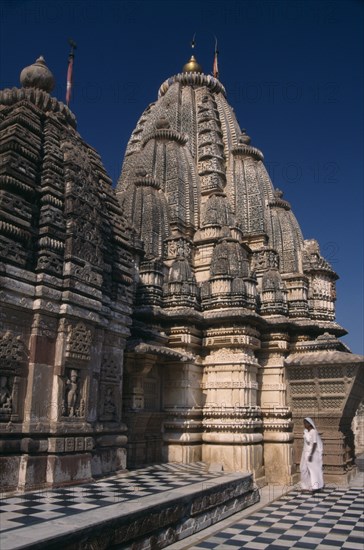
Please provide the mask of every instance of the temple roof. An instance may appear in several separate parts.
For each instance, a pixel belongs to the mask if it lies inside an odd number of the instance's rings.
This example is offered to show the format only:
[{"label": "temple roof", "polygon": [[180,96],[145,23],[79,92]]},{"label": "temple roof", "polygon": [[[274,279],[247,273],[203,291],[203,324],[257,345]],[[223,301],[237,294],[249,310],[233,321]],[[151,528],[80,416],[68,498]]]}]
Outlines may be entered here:
[{"label": "temple roof", "polygon": [[[277,255],[277,269],[283,278],[265,305],[267,315],[274,315],[286,311],[288,316],[300,319],[313,317],[318,320],[333,322],[335,294],[333,283],[337,277],[319,253],[309,257],[298,221],[280,189],[275,188],[263,163],[263,153],[253,145],[247,131],[239,125],[234,110],[227,100],[225,88],[217,78],[204,73],[193,56],[181,72],[167,79],[160,87],[157,100],[149,105],[142,114],[128,143],[121,175],[116,189],[119,200],[145,245],[147,258],[166,262],[164,241],[184,237],[192,240],[191,270],[200,274],[196,277],[198,285],[216,276],[216,260],[221,237],[235,239],[237,247],[245,245],[251,253],[250,264],[268,245]],[[255,307],[254,289],[245,282],[231,288],[231,295],[236,295],[235,306],[239,304],[238,294],[245,289],[248,307]],[[211,298],[218,305],[217,282],[212,289],[200,288],[206,304]],[[214,245],[209,252],[209,258],[200,263],[200,250],[208,240]],[[232,305],[226,298],[230,291],[224,289],[224,308]],[[142,192],[139,174],[141,168],[145,173]],[[258,263],[256,268],[261,278],[264,268]],[[247,277],[246,273],[238,273],[235,277]],[[262,291],[260,280],[256,292]],[[299,291],[294,290],[299,279]],[[220,258],[219,265],[225,263]]]}]

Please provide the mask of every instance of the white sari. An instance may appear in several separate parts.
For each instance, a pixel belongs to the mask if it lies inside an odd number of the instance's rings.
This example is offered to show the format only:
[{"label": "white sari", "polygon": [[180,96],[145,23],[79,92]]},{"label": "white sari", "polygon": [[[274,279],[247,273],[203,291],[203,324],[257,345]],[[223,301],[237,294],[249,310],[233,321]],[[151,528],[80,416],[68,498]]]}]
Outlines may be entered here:
[{"label": "white sari", "polygon": [[[301,481],[301,486],[302,490],[316,491],[324,487],[322,467],[323,467],[322,455],[323,451],[323,445],[314,423],[311,418],[306,418],[305,420],[314,427],[310,430],[305,429],[303,434],[304,442],[300,465]],[[309,462],[309,457],[312,453],[313,444],[316,443],[316,447],[312,456],[312,460]]]}]

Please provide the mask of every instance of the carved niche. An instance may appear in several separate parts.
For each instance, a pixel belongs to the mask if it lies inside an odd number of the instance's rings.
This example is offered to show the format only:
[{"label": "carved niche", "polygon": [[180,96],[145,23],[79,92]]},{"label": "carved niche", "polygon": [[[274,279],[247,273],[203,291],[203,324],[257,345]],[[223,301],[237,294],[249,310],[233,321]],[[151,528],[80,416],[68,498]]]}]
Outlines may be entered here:
[{"label": "carved niche", "polygon": [[102,421],[115,421],[119,419],[120,415],[120,411],[118,395],[120,396],[121,368],[122,360],[119,358],[110,354],[104,354],[101,369],[100,381],[99,420]]},{"label": "carved niche", "polygon": [[27,350],[25,345],[21,340],[20,336],[15,336],[8,330],[0,339],[0,422],[9,421],[16,421],[20,419],[19,401],[19,395],[22,377],[24,379],[27,360]]},{"label": "carved niche", "polygon": [[85,415],[85,406],[84,385],[80,369],[74,368],[68,368],[66,372],[66,376],[62,406],[62,416],[70,418],[83,418]]},{"label": "carved niche", "polygon": [[93,330],[87,327],[85,323],[81,321],[76,324],[68,324],[66,328],[65,370],[62,377],[61,394],[61,417],[71,419],[84,418],[86,414],[86,402],[88,382],[88,376],[87,369],[91,356],[91,348],[93,337]]}]

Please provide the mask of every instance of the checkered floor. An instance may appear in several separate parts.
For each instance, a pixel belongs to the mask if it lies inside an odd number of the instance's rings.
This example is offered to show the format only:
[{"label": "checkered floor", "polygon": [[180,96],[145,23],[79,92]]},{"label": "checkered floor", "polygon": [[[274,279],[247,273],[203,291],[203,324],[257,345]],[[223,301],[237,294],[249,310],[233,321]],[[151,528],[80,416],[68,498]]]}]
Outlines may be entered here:
[{"label": "checkered floor", "polygon": [[66,488],[38,491],[0,500],[0,534],[10,530],[19,529],[24,526],[38,525],[49,520],[63,517],[125,501],[130,501],[194,483],[200,483],[221,476],[221,473],[212,473],[207,471],[206,465],[198,463],[184,465],[171,463],[167,464],[155,465],[123,474],[119,477],[88,484]]},{"label": "checkered floor", "polygon": [[336,550],[340,549],[357,550],[364,550],[364,491],[359,488],[328,488],[314,496],[303,494],[294,490],[272,503],[218,533],[194,545],[184,545],[185,550],[202,549],[227,550],[239,549],[260,550],[280,550],[285,549],[308,550]]},{"label": "checkered floor", "polygon": [[[192,544],[186,539],[184,550],[200,549],[231,550],[235,549],[264,550],[292,549],[301,550],[336,550],[341,548],[351,550],[364,550],[364,490],[358,486],[349,488],[328,487],[315,496],[302,494],[294,489],[274,502],[250,514],[218,532],[203,539],[203,532],[199,533],[199,542]],[[67,517],[89,510],[105,507],[112,504],[133,500],[194,483],[207,481],[220,476],[220,472],[208,472],[204,464],[198,463],[189,465],[175,464],[155,465],[95,483],[59,489],[34,492],[0,500],[0,533],[10,532],[20,534],[23,527],[35,525],[39,528],[49,520]]]}]

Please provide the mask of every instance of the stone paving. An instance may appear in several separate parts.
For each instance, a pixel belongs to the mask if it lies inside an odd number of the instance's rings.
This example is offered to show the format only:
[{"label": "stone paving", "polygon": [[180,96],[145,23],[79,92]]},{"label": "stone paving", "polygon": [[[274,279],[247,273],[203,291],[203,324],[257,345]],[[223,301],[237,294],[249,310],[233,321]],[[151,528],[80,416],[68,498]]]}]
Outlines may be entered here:
[{"label": "stone paving", "polygon": [[199,549],[228,550],[240,549],[261,550],[293,549],[300,550],[336,550],[340,549],[357,550],[364,550],[364,472],[357,474],[348,487],[329,485],[320,493],[313,496],[301,493],[295,486],[285,494],[281,494],[288,488],[277,486],[266,486],[261,491],[261,499],[259,503],[189,538],[168,546],[169,550],[195,550]]},{"label": "stone paving", "polygon": [[[301,494],[296,486],[290,490],[285,487],[269,485],[260,490],[260,502],[188,538],[168,546],[169,550],[205,549],[224,550],[240,549],[261,550],[295,549],[300,550],[336,550],[340,548],[351,550],[364,550],[364,473],[359,473],[347,487],[328,486],[320,493],[314,496]],[[212,481],[222,474],[208,471],[202,464],[183,465],[169,464],[149,467],[127,475],[81,486],[34,492],[3,499],[1,503],[0,525],[1,547],[4,543],[7,548],[27,548],[26,543],[20,546],[19,542],[30,529],[34,535],[34,526],[40,541],[54,522],[66,525],[67,520],[77,520],[77,513],[81,521],[82,512],[93,511],[107,516],[109,507],[117,502],[126,503],[158,495],[177,488],[186,488],[191,484]],[[121,544],[120,549],[127,547]]]},{"label": "stone paving", "polygon": [[187,465],[175,464],[155,465],[93,483],[32,492],[1,500],[0,529],[1,533],[9,532],[30,525],[35,525],[39,528],[50,519],[61,519],[90,510],[103,509],[108,506],[118,503],[127,503],[163,492],[197,483],[207,483],[212,480],[219,477],[221,473],[210,472],[200,463]]},{"label": "stone paving", "polygon": [[1,500],[0,526],[1,550],[11,550],[27,548],[49,550],[59,549],[98,548],[104,550],[110,546],[124,548],[134,540],[143,541],[143,548],[148,548],[149,541],[160,539],[165,544],[189,535],[233,514],[259,500],[258,490],[253,484],[251,473],[210,471],[205,463],[182,464],[170,463],[154,465],[122,473],[116,476],[81,485],[41,490],[20,494]]}]

